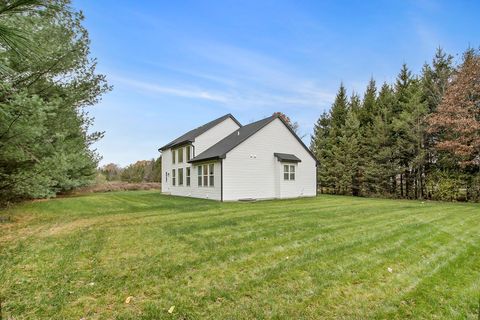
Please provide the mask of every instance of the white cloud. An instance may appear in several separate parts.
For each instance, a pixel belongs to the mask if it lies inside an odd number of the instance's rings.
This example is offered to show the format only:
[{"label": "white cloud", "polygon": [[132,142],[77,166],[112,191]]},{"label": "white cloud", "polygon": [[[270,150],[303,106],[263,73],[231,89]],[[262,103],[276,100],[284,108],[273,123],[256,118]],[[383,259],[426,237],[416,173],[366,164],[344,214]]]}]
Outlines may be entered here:
[{"label": "white cloud", "polygon": [[114,81],[127,85],[131,87],[139,89],[143,91],[147,91],[157,93],[164,95],[169,95],[187,98],[207,100],[218,102],[226,102],[227,98],[220,94],[197,88],[189,87],[171,87],[149,82],[121,77],[114,76],[109,77]]}]

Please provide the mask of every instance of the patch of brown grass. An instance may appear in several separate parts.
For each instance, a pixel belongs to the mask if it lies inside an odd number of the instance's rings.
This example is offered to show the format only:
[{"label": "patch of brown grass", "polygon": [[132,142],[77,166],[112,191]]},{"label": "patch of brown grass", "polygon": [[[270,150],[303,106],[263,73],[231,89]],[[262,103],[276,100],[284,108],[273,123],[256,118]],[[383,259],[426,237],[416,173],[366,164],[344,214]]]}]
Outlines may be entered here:
[{"label": "patch of brown grass", "polygon": [[119,191],[127,191],[144,190],[161,189],[161,184],[152,182],[131,183],[125,182],[116,181],[114,182],[109,182],[78,189],[74,190],[72,194],[97,193]]}]

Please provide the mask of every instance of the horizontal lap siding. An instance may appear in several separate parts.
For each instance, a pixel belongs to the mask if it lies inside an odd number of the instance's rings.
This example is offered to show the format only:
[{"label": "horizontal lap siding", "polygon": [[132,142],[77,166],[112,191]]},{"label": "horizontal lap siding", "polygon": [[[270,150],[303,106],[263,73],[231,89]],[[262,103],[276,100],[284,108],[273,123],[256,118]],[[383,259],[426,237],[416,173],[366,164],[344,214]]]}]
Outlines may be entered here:
[{"label": "horizontal lap siding", "polygon": [[[264,199],[280,197],[284,198],[304,196],[316,196],[316,170],[315,161],[311,156],[280,120],[276,119],[228,153],[224,162],[224,200],[236,200],[246,198]],[[296,181],[283,181],[283,168],[274,156],[274,152],[294,154],[302,160],[296,167]]]},{"label": "horizontal lap siding", "polygon": [[[208,199],[221,200],[221,166],[220,162],[214,162],[214,187],[198,187],[198,183],[197,166],[191,166],[191,186],[186,186],[185,182],[186,180],[186,176],[184,172],[184,186],[179,186],[171,187],[171,195],[185,196]],[[177,174],[177,180],[178,178],[178,172]]]},{"label": "horizontal lap siding", "polygon": [[[172,164],[172,155],[171,148],[162,152],[162,192],[174,195],[213,199],[217,200],[221,200],[221,190],[220,186],[221,182],[221,171],[220,162],[215,163],[215,187],[197,187],[197,167],[186,162],[186,152],[184,148],[184,162]],[[194,146],[192,157],[201,153],[239,128],[236,122],[229,118],[195,138],[195,141],[191,144]],[[177,170],[179,168],[184,168],[184,186],[178,186],[178,170],[177,173],[177,185],[172,187],[171,173],[173,169]],[[191,187],[185,186],[186,177],[185,170],[186,166],[191,168]],[[168,171],[168,178],[166,174]],[[178,161],[178,155],[176,160]]]},{"label": "horizontal lap siding", "polygon": [[193,143],[195,147],[195,157],[201,153],[215,144],[239,128],[236,122],[231,119],[232,118],[227,118],[227,119],[195,138],[195,142]]}]

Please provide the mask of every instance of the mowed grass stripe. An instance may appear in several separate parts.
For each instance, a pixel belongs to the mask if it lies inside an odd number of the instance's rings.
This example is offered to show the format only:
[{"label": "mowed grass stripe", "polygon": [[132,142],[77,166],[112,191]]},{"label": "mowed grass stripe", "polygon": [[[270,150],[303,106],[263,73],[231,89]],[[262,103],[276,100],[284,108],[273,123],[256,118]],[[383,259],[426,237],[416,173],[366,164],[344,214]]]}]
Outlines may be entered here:
[{"label": "mowed grass stripe", "polygon": [[[153,192],[121,192],[32,203],[15,208],[10,212],[18,222],[8,226],[0,225],[0,268],[14,272],[0,273],[0,296],[5,297],[4,308],[9,316],[17,318],[78,318],[99,319],[108,318],[131,319],[186,318],[236,319],[243,318],[417,318],[470,318],[476,315],[474,306],[479,284],[478,279],[479,205],[322,196],[317,198],[245,203],[221,203],[205,200],[163,196]],[[127,295],[135,296],[132,304],[123,303]],[[177,307],[172,315],[165,311],[172,305]],[[30,306],[34,300],[38,308]]]}]

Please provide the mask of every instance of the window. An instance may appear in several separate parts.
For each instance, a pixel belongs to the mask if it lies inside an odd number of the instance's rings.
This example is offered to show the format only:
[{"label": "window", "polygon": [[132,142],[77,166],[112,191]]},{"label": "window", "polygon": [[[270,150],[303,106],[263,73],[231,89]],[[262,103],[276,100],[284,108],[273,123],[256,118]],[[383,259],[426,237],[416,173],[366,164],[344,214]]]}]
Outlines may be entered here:
[{"label": "window", "polygon": [[214,164],[209,164],[209,186],[212,187],[214,186]]},{"label": "window", "polygon": [[203,186],[206,187],[208,186],[208,166],[206,165],[201,166],[203,167]]},{"label": "window", "polygon": [[176,150],[171,149],[173,150],[171,151],[172,153],[172,164],[175,164],[175,156]]},{"label": "window", "polygon": [[175,186],[176,182],[175,169],[173,169],[172,172],[172,186]]},{"label": "window", "polygon": [[295,180],[295,165],[284,165],[284,180]]},{"label": "window", "polygon": [[191,158],[191,146],[186,146],[186,159],[187,161],[191,160],[192,156]]},{"label": "window", "polygon": [[191,169],[192,168],[188,167],[186,169],[186,186],[190,186],[190,175]]},{"label": "window", "polygon": [[183,168],[179,168],[178,171],[178,184],[179,186],[183,186]]},{"label": "window", "polygon": [[178,163],[183,163],[183,148],[180,148],[177,150],[178,154]]},{"label": "window", "polygon": [[202,166],[199,166],[197,167],[198,169],[197,175],[198,179],[198,187],[201,187],[202,185]]},{"label": "window", "polygon": [[209,187],[214,187],[214,164],[209,164],[205,165],[200,165],[197,167],[198,173],[197,177],[198,179],[198,186],[201,187],[201,186],[206,187],[211,186]]}]

